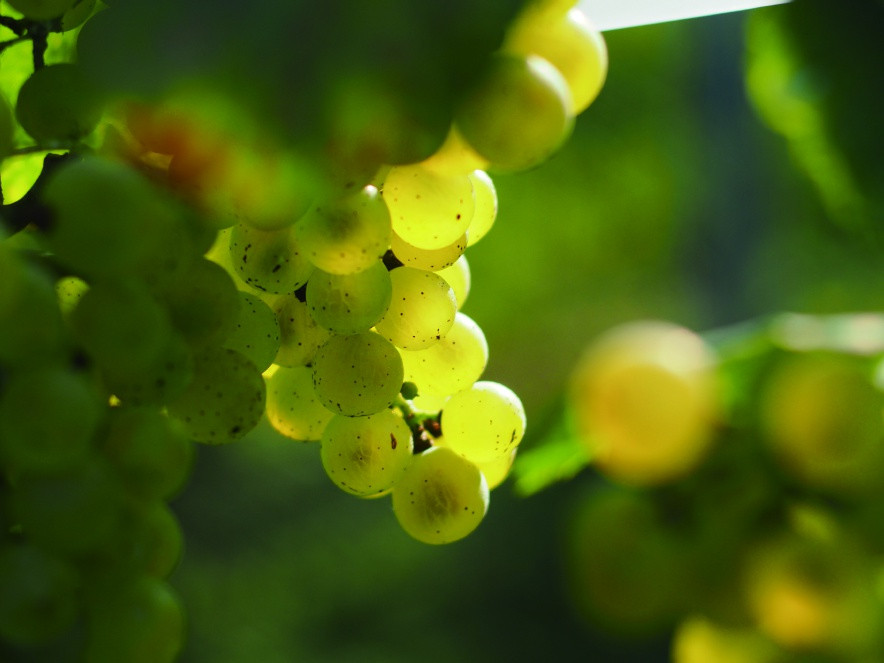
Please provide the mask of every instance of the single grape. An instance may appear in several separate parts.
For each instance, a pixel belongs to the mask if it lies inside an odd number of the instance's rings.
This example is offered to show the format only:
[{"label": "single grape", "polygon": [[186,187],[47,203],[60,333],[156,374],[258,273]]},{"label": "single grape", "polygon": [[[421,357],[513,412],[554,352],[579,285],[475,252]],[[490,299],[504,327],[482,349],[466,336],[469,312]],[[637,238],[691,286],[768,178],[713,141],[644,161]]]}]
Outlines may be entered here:
[{"label": "single grape", "polygon": [[586,109],[598,95],[606,78],[608,66],[608,53],[602,34],[592,26],[584,13],[578,8],[573,8],[562,14],[552,13],[540,14],[526,10],[509,28],[502,51],[526,56],[535,54],[549,61],[563,75],[571,93],[571,114],[576,115]]},{"label": "single grape", "polygon": [[472,147],[490,162],[490,168],[506,171],[524,170],[537,165],[549,158],[569,136],[573,128],[572,101],[566,81],[554,66],[538,56],[526,57],[497,52],[490,60],[486,70],[460,105],[454,117],[458,128]]},{"label": "single grape", "polygon": [[255,427],[263,414],[265,403],[265,386],[261,374],[250,360],[234,350],[223,348],[208,348],[195,355],[194,377],[182,394],[168,404],[168,412],[183,424],[184,430],[193,440],[209,444],[223,444],[239,439]]},{"label": "single grape", "polygon": [[406,266],[429,271],[438,271],[451,265],[459,259],[468,245],[466,233],[452,243],[439,249],[422,249],[406,242],[394,233],[391,242],[391,248],[395,256]]},{"label": "single grape", "polygon": [[429,347],[445,336],[453,324],[456,311],[456,300],[452,289],[442,277],[432,272],[406,267],[399,267],[390,272],[392,287],[392,298],[386,313],[375,326],[376,331],[400,348],[408,350],[418,350]]},{"label": "single grape", "polygon": [[390,304],[392,293],[392,283],[390,273],[381,261],[376,260],[372,266],[357,273],[340,275],[327,273],[319,269],[315,270],[309,281],[306,294],[308,307],[311,316],[318,324],[338,334],[361,333],[367,331],[384,316]]},{"label": "single grape", "polygon": [[307,365],[312,362],[319,347],[330,338],[331,332],[317,323],[310,314],[307,304],[299,299],[294,295],[280,296],[273,304],[274,309],[280,329],[280,347],[274,362],[280,365],[289,367]]},{"label": "single grape", "polygon": [[266,412],[268,420],[275,429],[284,436],[300,441],[320,441],[324,429],[334,414],[321,404],[313,385],[313,373],[311,368],[304,366],[296,366],[291,368],[279,367],[266,378],[267,398]]},{"label": "single grape", "polygon": [[8,467],[17,470],[50,471],[67,467],[84,459],[93,450],[93,439],[103,418],[104,405],[95,386],[83,375],[59,366],[48,366],[24,372],[15,373],[6,382],[0,394],[0,456]]},{"label": "single grape", "polygon": [[478,468],[472,463],[449,449],[441,447],[433,447],[415,456],[403,475],[393,488],[392,499],[394,513],[399,523],[408,534],[419,541],[430,544],[445,544],[464,538],[476,528],[487,512],[489,497],[487,481]]},{"label": "single grape", "polygon": [[439,271],[438,274],[444,278],[446,282],[450,285],[455,296],[458,311],[462,308],[469,294],[471,286],[471,274],[469,264],[467,260],[466,255],[462,255],[454,264]]},{"label": "single grape", "polygon": [[476,203],[473,218],[467,230],[467,246],[472,246],[485,236],[490,230],[496,219],[498,211],[498,201],[495,186],[490,176],[484,170],[475,170],[469,176],[475,193]]},{"label": "single grape", "polygon": [[239,295],[240,302],[238,319],[232,332],[224,343],[225,347],[238,351],[252,361],[259,370],[264,371],[272,364],[280,348],[280,327],[275,312],[261,299],[252,293],[241,291]]},{"label": "single grape", "polygon": [[405,379],[418,385],[419,393],[422,398],[430,395],[445,397],[468,388],[481,377],[488,360],[488,346],[483,332],[473,320],[461,312],[457,312],[453,326],[440,341],[422,350],[401,352],[405,374]]},{"label": "single grape", "polygon": [[77,579],[76,569],[70,563],[28,543],[21,545],[4,546],[0,551],[0,639],[25,647],[46,643],[57,637],[74,624],[78,612]]},{"label": "single grape", "polygon": [[520,400],[510,389],[496,382],[480,381],[468,389],[456,393],[445,403],[441,416],[442,430],[446,440],[446,446],[474,462],[486,463],[510,454],[518,445],[524,434],[526,422],[524,410]]},{"label": "single grape", "polygon": [[341,199],[320,203],[313,208],[296,223],[295,232],[303,252],[316,267],[328,273],[343,275],[362,271],[374,265],[383,255],[389,247],[391,231],[390,214],[384,200],[374,186],[366,186],[358,192]]},{"label": "single grape", "polygon": [[190,471],[193,457],[193,447],[180,426],[156,409],[118,407],[111,410],[106,435],[101,446],[102,451],[115,468],[128,491],[143,500],[169,499],[181,489]]},{"label": "single grape", "polygon": [[231,260],[237,275],[244,282],[260,291],[276,294],[291,294],[306,283],[314,268],[312,263],[306,257],[292,227],[274,231],[263,231],[244,224],[237,224],[231,232],[229,248]]},{"label": "single grape", "polygon": [[350,335],[332,335],[318,351],[313,362],[313,379],[317,395],[321,403],[331,411],[348,416],[359,416],[373,414],[391,405],[400,391],[403,380],[402,361],[396,349],[391,343],[375,332]]},{"label": "single grape", "polygon": [[96,127],[101,116],[101,102],[98,92],[75,64],[64,63],[46,66],[35,71],[20,88],[16,105],[16,118],[23,128],[37,141],[71,141],[79,139],[88,134]]},{"label": "single grape", "polygon": [[387,493],[401,477],[412,460],[413,446],[411,431],[401,416],[387,408],[375,414],[362,417],[348,417],[336,415],[330,420],[323,433],[321,444],[321,458],[323,467],[331,480],[344,491],[362,497],[370,497]]},{"label": "single grape", "polygon": [[393,230],[403,240],[421,249],[439,249],[454,243],[464,234],[473,216],[475,201],[472,185],[467,175],[444,176],[418,165],[392,167],[385,179],[382,193],[390,212]]}]

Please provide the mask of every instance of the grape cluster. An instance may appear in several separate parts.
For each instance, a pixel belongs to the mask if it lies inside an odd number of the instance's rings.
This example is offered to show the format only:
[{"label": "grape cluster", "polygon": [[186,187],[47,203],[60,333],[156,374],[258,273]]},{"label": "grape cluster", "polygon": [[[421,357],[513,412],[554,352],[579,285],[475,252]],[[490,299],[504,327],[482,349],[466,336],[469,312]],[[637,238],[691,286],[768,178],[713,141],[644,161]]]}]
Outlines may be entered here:
[{"label": "grape cluster", "polygon": [[[480,327],[461,310],[471,286],[465,250],[486,235],[497,217],[497,195],[489,171],[512,171],[538,165],[565,141],[575,116],[597,95],[607,65],[603,42],[578,11],[555,3],[529,3],[474,85],[457,101],[436,146],[419,157],[401,148],[399,132],[352,136],[336,123],[319,152],[274,144],[253,119],[210,86],[189,85],[149,101],[128,97],[91,78],[88,61],[106,45],[117,9],[86,0],[18,1],[0,23],[16,35],[3,48],[26,44],[34,53],[12,109],[0,98],[0,156],[10,160],[48,151],[41,174],[18,201],[3,206],[3,222],[13,235],[0,243],[0,642],[60,659],[60,652],[80,652],[89,663],[173,661],[182,645],[183,609],[166,580],[181,553],[182,534],[168,503],[186,483],[195,442],[216,445],[241,439],[265,417],[285,437],[319,444],[322,466],[337,487],[361,498],[391,497],[394,514],[407,534],[425,543],[450,543],[471,533],[486,514],[490,491],[505,479],[525,430],[525,413],[517,395],[499,383],[482,380],[489,349]],[[67,59],[86,19],[81,51],[87,66]],[[340,120],[348,108],[322,108]],[[339,147],[348,136],[359,149]],[[54,52],[46,35],[61,39]]]}]

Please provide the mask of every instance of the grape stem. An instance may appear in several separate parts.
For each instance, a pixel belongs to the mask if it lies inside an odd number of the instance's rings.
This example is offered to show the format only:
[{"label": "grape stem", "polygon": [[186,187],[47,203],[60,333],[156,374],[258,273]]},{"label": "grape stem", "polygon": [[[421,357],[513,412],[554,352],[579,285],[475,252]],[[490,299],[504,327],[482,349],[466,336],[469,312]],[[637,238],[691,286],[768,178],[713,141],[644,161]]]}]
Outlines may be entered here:
[{"label": "grape stem", "polygon": [[398,395],[392,407],[399,410],[412,433],[415,454],[420,453],[433,446],[432,438],[441,436],[441,427],[439,421],[439,413],[426,412],[415,409],[412,403],[405,399],[402,395]]}]

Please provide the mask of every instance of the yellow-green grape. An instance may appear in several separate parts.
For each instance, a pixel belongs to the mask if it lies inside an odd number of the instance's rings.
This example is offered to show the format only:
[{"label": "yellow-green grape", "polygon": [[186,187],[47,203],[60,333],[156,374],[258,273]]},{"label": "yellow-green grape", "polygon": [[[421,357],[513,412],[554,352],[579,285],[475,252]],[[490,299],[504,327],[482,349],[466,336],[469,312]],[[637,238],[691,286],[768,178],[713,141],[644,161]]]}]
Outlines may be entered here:
[{"label": "yellow-green grape", "polygon": [[103,382],[108,390],[126,405],[164,405],[180,395],[193,378],[194,363],[192,350],[179,334],[173,333],[159,355],[147,366],[136,372],[118,370],[114,367],[106,367],[102,372]]},{"label": "yellow-green grape", "polygon": [[336,274],[351,274],[369,268],[383,256],[389,246],[391,230],[390,214],[384,201],[374,186],[366,186],[357,193],[341,199],[325,202],[315,206],[296,223],[295,232],[303,252],[316,267],[326,272]]},{"label": "yellow-green grape", "polygon": [[22,475],[11,494],[11,513],[13,520],[21,525],[22,531],[29,540],[47,550],[67,555],[79,556],[93,552],[107,545],[119,527],[125,495],[124,489],[119,477],[105,459],[89,458],[83,462],[59,472]]},{"label": "yellow-green grape", "polygon": [[56,281],[55,288],[58,300],[58,304],[63,317],[67,318],[90,286],[82,279],[76,276],[65,276]]},{"label": "yellow-green grape", "polygon": [[104,404],[94,385],[83,375],[55,365],[11,374],[0,393],[0,456],[8,468],[19,470],[51,471],[71,465],[85,458],[93,449],[93,438],[102,420]]},{"label": "yellow-green grape", "polygon": [[90,663],[173,663],[182,648],[185,634],[184,613],[180,600],[170,586],[162,580],[145,575],[120,582],[106,583],[100,588],[92,589],[86,608],[87,639],[86,644],[86,660]]},{"label": "yellow-green grape", "polygon": [[438,271],[452,265],[464,252],[468,244],[467,235],[463,235],[447,246],[437,249],[421,249],[403,240],[394,232],[391,241],[391,248],[395,256],[406,266],[429,271]]},{"label": "yellow-green grape", "polygon": [[73,4],[61,17],[61,27],[63,32],[71,30],[83,24],[91,15],[96,5],[96,0],[74,0]]},{"label": "yellow-green grape", "polygon": [[209,444],[223,444],[239,439],[255,427],[263,414],[265,403],[265,385],[260,373],[251,361],[236,351],[225,348],[208,348],[194,355],[194,377],[182,394],[168,404],[168,411],[174,418],[181,422],[186,433],[193,440]]},{"label": "yellow-green grape", "polygon": [[323,467],[331,480],[344,491],[360,497],[373,497],[389,492],[399,480],[412,460],[413,452],[413,442],[410,429],[401,416],[387,408],[375,414],[362,417],[349,417],[334,415],[323,433],[321,443],[321,458]]},{"label": "yellow-green grape", "polygon": [[76,568],[62,558],[54,556],[36,546],[26,543],[19,545],[5,546],[0,552],[0,640],[20,646],[28,647],[50,642],[74,624],[78,610],[77,588],[78,580]]},{"label": "yellow-green grape", "polygon": [[3,159],[11,153],[13,146],[13,139],[14,123],[11,109],[3,96],[0,94],[0,159]]},{"label": "yellow-green grape", "polygon": [[383,187],[383,195],[390,212],[393,230],[403,240],[421,249],[440,249],[457,241],[465,232],[473,216],[475,200],[471,181],[467,175],[444,176],[417,164],[392,168],[385,179]]},{"label": "yellow-green grape", "polygon": [[421,162],[421,166],[444,176],[468,175],[476,169],[485,169],[488,165],[487,160],[478,155],[462,137],[456,126],[452,125],[443,145],[429,158]]},{"label": "yellow-green grape", "polygon": [[458,311],[462,308],[469,294],[471,285],[471,274],[466,255],[462,255],[454,264],[450,266],[438,271],[438,274],[443,277],[450,286],[455,296],[456,303]]},{"label": "yellow-green grape", "polygon": [[[14,251],[7,248],[0,241],[0,320],[4,321],[0,326],[0,361],[10,367],[31,367],[60,360],[65,345],[63,323],[52,282],[47,275],[23,259]],[[5,321],[20,321],[16,324],[7,324]]]},{"label": "yellow-green grape", "polygon": [[28,134],[38,141],[71,141],[79,139],[90,133],[97,126],[102,110],[98,93],[76,65],[67,63],[46,66],[35,71],[20,88],[16,105],[16,118]]},{"label": "yellow-green grape", "polygon": [[456,111],[455,120],[463,136],[476,151],[490,162],[489,168],[507,171],[525,170],[546,160],[563,144],[573,128],[572,100],[566,81],[554,66],[540,57],[499,53],[492,56],[484,73]]},{"label": "yellow-green grape", "polygon": [[43,21],[59,17],[69,10],[75,4],[75,0],[9,0],[9,5],[28,18],[36,20]]},{"label": "yellow-green grape", "polygon": [[313,370],[305,366],[285,367],[279,366],[266,378],[267,392],[267,401],[266,412],[268,420],[275,429],[284,436],[300,441],[319,441],[326,426],[334,414],[321,404],[313,384]]},{"label": "yellow-green grape", "polygon": [[474,216],[467,230],[467,246],[472,246],[488,233],[496,220],[498,212],[498,200],[494,184],[490,176],[484,170],[475,170],[469,176],[474,188],[476,202]]},{"label": "yellow-green grape", "polygon": [[101,447],[103,453],[116,469],[126,488],[133,495],[144,500],[169,499],[181,489],[191,469],[193,448],[180,426],[154,408],[118,407],[111,410],[106,434]]},{"label": "yellow-green grape", "polygon": [[47,244],[60,261],[70,266],[76,273],[88,276],[118,277],[122,275],[144,274],[161,262],[161,256],[169,252],[169,231],[178,221],[177,211],[147,179],[125,165],[96,157],[86,157],[64,164],[51,174],[43,191],[43,198],[53,213],[51,226],[47,234]]},{"label": "yellow-green grape", "polygon": [[672,648],[672,663],[708,663],[713,660],[719,663],[775,663],[781,659],[781,653],[775,645],[754,628],[722,625],[713,622],[703,617],[695,616],[684,620],[675,631]]},{"label": "yellow-green grape", "polygon": [[516,457],[517,449],[513,449],[509,454],[500,457],[495,460],[476,464],[487,480],[489,490],[492,490],[502,484],[509,475]]},{"label": "yellow-green grape", "polygon": [[274,231],[262,231],[245,224],[238,224],[231,230],[229,247],[231,260],[237,276],[245,283],[260,291],[275,294],[291,294],[306,283],[315,268],[303,251],[292,227]]},{"label": "yellow-green grape", "polygon": [[375,260],[374,264],[362,271],[351,274],[331,274],[316,268],[308,283],[306,297],[306,302],[312,318],[320,325],[336,333],[343,334],[361,333],[367,331],[384,316],[390,304],[392,293],[392,284],[390,273],[381,261]]},{"label": "yellow-green grape", "polygon": [[423,350],[401,352],[405,374],[405,380],[416,384],[421,398],[431,395],[445,397],[468,388],[480,378],[487,364],[488,358],[488,345],[482,330],[470,317],[457,311],[454,324],[443,339]]},{"label": "yellow-green grape", "polygon": [[331,411],[347,416],[362,416],[376,413],[391,405],[399,393],[403,382],[403,372],[402,361],[395,347],[387,340],[375,332],[350,335],[333,335],[319,349],[313,361],[313,377],[315,389],[321,403]]},{"label": "yellow-green grape", "polygon": [[429,347],[445,336],[454,322],[456,310],[456,300],[452,289],[442,277],[433,272],[403,266],[390,271],[392,286],[392,299],[386,313],[375,326],[376,331],[398,347],[407,350],[418,350]]},{"label": "yellow-green grape", "polygon": [[520,400],[510,389],[496,382],[478,381],[470,388],[456,393],[445,403],[441,416],[441,424],[447,447],[475,463],[485,463],[510,454],[517,446],[524,435],[526,422],[525,412]]},{"label": "yellow-green grape", "polygon": [[525,56],[536,55],[548,60],[563,76],[570,90],[572,102],[570,110],[573,115],[577,115],[588,107],[598,95],[606,78],[608,66],[607,49],[602,35],[590,22],[580,9],[574,8],[563,14],[526,11],[511,25],[504,42],[503,51]]},{"label": "yellow-green grape", "polygon": [[274,361],[280,347],[280,327],[274,310],[257,295],[240,290],[239,295],[240,302],[239,315],[232,332],[228,336],[223,346],[239,352],[251,360],[260,371],[266,370]]},{"label": "yellow-green grape", "polygon": [[632,323],[612,329],[590,347],[575,369],[571,394],[582,439],[601,470],[616,480],[632,484],[651,485],[670,481],[689,473],[704,457],[712,441],[712,430],[717,414],[715,357],[702,339],[692,331],[670,323],[653,321]]},{"label": "yellow-green grape", "polygon": [[760,414],[762,429],[769,444],[780,462],[797,478],[811,487],[846,495],[862,493],[878,489],[884,466],[884,394],[875,387],[863,366],[850,357],[812,353],[793,356],[780,363],[769,377],[761,393]]},{"label": "yellow-green grape", "polygon": [[274,301],[273,306],[280,329],[280,346],[276,356],[274,362],[282,366],[290,367],[306,365],[312,362],[319,347],[329,339],[332,332],[318,324],[310,314],[307,304],[301,301],[293,294],[280,297]]},{"label": "yellow-green grape", "polygon": [[191,346],[196,348],[221,344],[228,338],[235,326],[240,313],[240,295],[229,273],[216,263],[204,258],[194,261],[177,282],[173,283],[160,295],[174,327]]},{"label": "yellow-green grape", "polygon": [[168,346],[172,333],[171,326],[166,312],[143,285],[135,281],[106,282],[102,281],[94,284],[83,296],[70,316],[70,325],[76,339],[101,369],[117,376],[133,376],[150,369]]},{"label": "yellow-green grape", "polygon": [[489,494],[487,482],[484,476],[474,464],[447,448],[433,447],[415,456],[403,475],[393,488],[392,499],[394,513],[401,527],[411,536],[419,541],[430,544],[446,544],[462,539],[474,530],[485,516],[489,502]]}]

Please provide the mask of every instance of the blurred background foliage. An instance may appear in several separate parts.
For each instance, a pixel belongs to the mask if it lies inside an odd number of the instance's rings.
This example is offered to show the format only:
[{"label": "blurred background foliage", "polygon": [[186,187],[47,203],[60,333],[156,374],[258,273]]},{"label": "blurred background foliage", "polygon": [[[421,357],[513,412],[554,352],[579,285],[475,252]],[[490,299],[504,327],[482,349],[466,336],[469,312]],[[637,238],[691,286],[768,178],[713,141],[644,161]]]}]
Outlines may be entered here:
[{"label": "blurred background foliage", "polygon": [[[495,176],[501,212],[492,234],[469,251],[474,286],[464,310],[484,328],[492,353],[486,377],[506,383],[522,397],[528,413],[527,454],[559,423],[563,394],[576,359],[596,334],[622,321],[659,317],[702,331],[783,310],[819,313],[882,309],[881,202],[880,49],[857,37],[857,30],[870,30],[881,3],[838,3],[825,19],[810,20],[822,4],[808,0],[801,11],[784,7],[607,33],[611,72],[599,100],[579,118],[570,142],[547,163],[529,172]],[[670,629],[614,633],[585,613],[579,587],[567,572],[570,530],[587,497],[603,480],[588,469],[527,499],[515,493],[512,480],[495,491],[485,523],[464,542],[435,548],[412,541],[398,526],[386,501],[358,501],[335,488],[321,470],[318,445],[292,444],[263,426],[237,445],[200,448],[191,484],[173,503],[186,533],[186,554],[172,579],[189,610],[189,638],[182,660],[187,663],[292,662],[377,663],[505,660],[667,661],[670,657]],[[788,113],[812,114],[799,136]],[[651,584],[675,582],[652,574],[641,581]],[[797,68],[804,85],[788,84]]]}]

